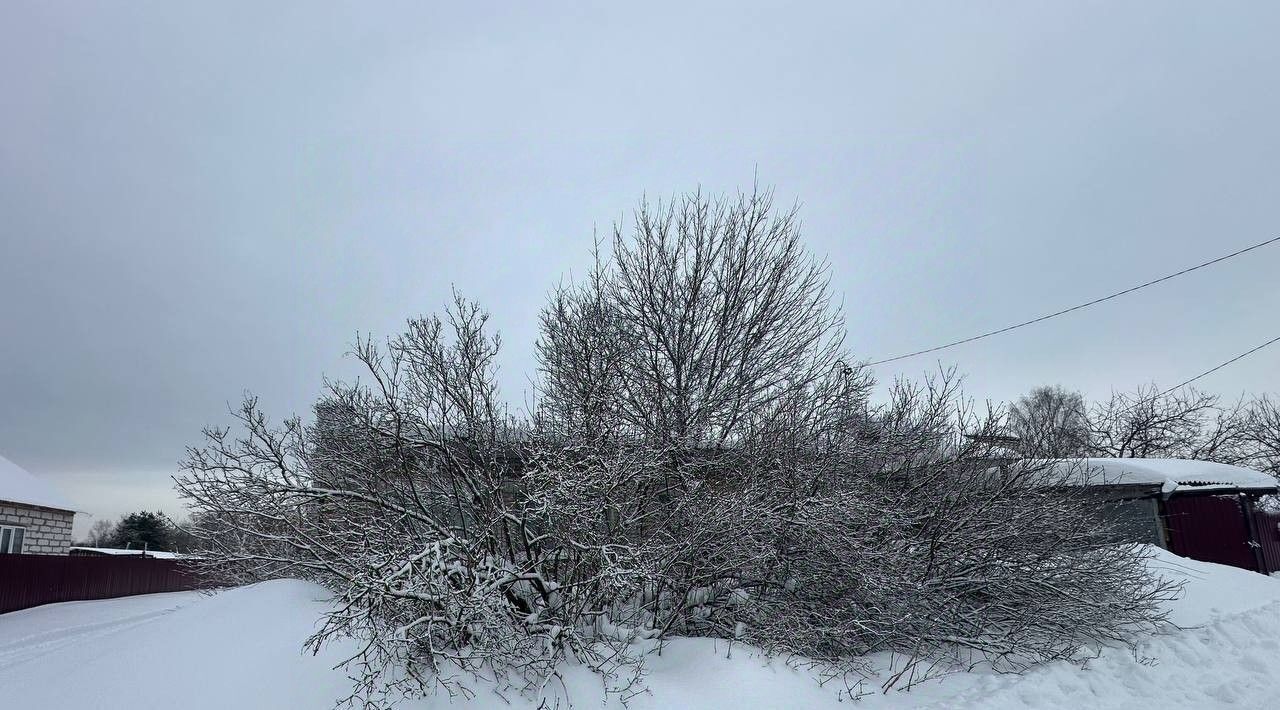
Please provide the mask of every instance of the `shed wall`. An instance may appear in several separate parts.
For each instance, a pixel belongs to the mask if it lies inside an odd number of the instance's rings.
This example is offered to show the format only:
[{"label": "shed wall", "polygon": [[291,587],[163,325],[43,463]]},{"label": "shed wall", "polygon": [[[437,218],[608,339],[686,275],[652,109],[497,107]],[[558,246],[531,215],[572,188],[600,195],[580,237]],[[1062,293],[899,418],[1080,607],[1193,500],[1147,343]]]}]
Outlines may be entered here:
[{"label": "shed wall", "polygon": [[1126,540],[1139,543],[1147,543],[1162,547],[1166,546],[1163,525],[1160,517],[1158,501],[1154,497],[1107,502],[1103,508],[1103,518],[1111,522],[1117,523],[1124,534]]}]

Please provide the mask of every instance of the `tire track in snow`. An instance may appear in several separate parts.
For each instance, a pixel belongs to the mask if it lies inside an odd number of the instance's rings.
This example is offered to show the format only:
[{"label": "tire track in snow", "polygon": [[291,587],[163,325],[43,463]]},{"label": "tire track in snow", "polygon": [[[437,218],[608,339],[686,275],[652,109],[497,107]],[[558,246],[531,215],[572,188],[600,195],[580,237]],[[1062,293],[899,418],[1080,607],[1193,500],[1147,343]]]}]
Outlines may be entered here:
[{"label": "tire track in snow", "polygon": [[63,627],[0,642],[0,671],[24,664],[55,653],[66,647],[100,639],[150,623],[191,605],[199,599],[161,609],[134,614],[105,621]]}]

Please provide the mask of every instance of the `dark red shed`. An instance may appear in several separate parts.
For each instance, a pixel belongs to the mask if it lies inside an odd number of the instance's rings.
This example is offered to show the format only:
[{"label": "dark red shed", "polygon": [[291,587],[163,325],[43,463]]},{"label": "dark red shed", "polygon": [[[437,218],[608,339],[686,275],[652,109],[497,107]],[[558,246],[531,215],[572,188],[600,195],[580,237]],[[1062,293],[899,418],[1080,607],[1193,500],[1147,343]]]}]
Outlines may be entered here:
[{"label": "dark red shed", "polygon": [[1204,561],[1230,565],[1267,574],[1280,570],[1280,514],[1259,502],[1277,492],[1277,480],[1264,473],[1242,467],[1211,462],[1176,459],[1124,459],[1090,458],[1056,461],[1055,467],[1068,466],[1080,484],[1107,490],[1108,498],[1116,502],[1115,513],[1134,520],[1135,540],[1153,542],[1181,556]]}]

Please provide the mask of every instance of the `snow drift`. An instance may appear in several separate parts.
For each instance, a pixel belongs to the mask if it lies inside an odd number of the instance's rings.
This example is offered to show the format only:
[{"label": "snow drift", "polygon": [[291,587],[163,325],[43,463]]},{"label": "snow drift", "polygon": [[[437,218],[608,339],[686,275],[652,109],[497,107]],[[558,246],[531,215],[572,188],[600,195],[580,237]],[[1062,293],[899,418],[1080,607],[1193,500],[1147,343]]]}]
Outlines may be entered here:
[{"label": "snow drift", "polygon": [[[1128,649],[1106,649],[1082,668],[1065,663],[1046,664],[1018,677],[981,671],[952,674],[917,686],[909,692],[871,693],[851,705],[844,685],[819,685],[811,676],[780,659],[766,659],[749,647],[708,639],[675,639],[649,665],[646,693],[630,699],[628,707],[643,710],[654,708],[915,708],[1131,707],[1202,708],[1269,705],[1275,697],[1270,666],[1280,646],[1280,581],[1234,568],[1188,560],[1158,550],[1153,562],[1164,575],[1186,581],[1185,596],[1170,605],[1171,618],[1182,629],[1144,639],[1136,654]],[[352,644],[332,644],[315,657],[300,650],[326,605],[321,587],[283,579],[209,595],[187,592],[51,605],[0,616],[0,682],[6,706],[92,709],[185,707],[194,710],[327,708],[350,692],[350,680],[334,667],[355,651]],[[560,683],[544,691],[549,706],[567,707],[566,692],[576,707],[601,707],[600,677],[582,668],[565,667]],[[471,698],[436,698],[405,705],[414,709],[536,707],[538,703],[484,691]],[[871,659],[884,668],[888,658]]]}]

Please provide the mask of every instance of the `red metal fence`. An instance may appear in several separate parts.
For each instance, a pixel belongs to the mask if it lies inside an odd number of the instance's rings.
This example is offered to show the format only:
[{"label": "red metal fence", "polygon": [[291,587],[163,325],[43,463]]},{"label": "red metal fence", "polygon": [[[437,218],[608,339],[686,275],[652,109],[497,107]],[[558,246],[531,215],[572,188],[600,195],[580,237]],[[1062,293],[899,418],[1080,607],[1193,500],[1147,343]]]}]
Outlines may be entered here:
[{"label": "red metal fence", "polygon": [[1264,572],[1269,574],[1280,570],[1280,513],[1261,510],[1255,510],[1254,514],[1255,526],[1264,561],[1267,568]]},{"label": "red metal fence", "polygon": [[150,593],[191,590],[203,587],[200,580],[177,560],[162,560],[149,558],[0,554],[0,613],[56,602],[101,599]]},{"label": "red metal fence", "polygon": [[1257,571],[1257,564],[1246,520],[1236,496],[1222,495],[1175,496],[1165,502],[1165,521],[1169,534],[1170,550],[1176,554],[1198,560],[1229,565]]},{"label": "red metal fence", "polygon": [[1253,501],[1247,502],[1238,495],[1206,495],[1202,496],[1176,496],[1164,502],[1164,510],[1170,550],[1176,554],[1199,560],[1230,565],[1267,574],[1280,571],[1280,513],[1260,510]]}]

